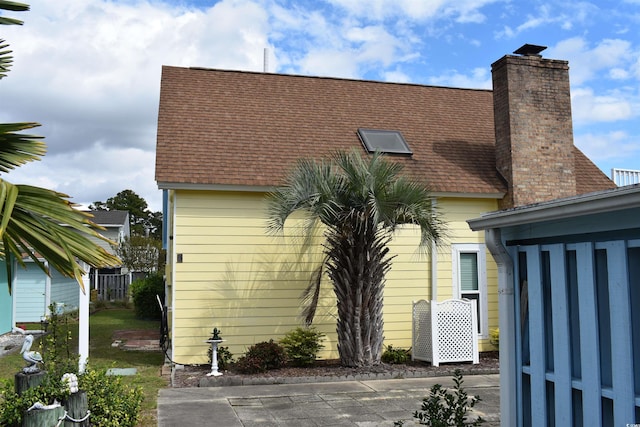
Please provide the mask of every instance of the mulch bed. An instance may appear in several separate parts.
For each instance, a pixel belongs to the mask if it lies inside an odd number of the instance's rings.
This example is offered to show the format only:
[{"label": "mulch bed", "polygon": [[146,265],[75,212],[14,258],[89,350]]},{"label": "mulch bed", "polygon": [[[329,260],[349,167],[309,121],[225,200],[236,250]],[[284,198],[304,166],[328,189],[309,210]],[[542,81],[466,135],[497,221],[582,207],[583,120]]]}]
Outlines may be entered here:
[{"label": "mulch bed", "polygon": [[[241,374],[230,369],[224,372],[224,377],[242,380],[244,378],[253,379],[260,378],[266,381],[270,379],[294,377],[352,377],[357,378],[368,374],[407,373],[406,377],[418,377],[451,376],[456,369],[460,369],[464,375],[499,373],[499,363],[498,352],[482,352],[480,356],[480,364],[464,363],[452,363],[442,364],[438,367],[432,366],[429,362],[411,361],[405,364],[382,364],[365,368],[350,368],[341,366],[338,360],[321,360],[316,362],[314,366],[301,368],[297,367],[287,367],[256,374]],[[175,369],[173,375],[173,387],[198,387],[202,378],[209,378],[205,375],[211,371],[211,365],[186,365],[181,369]]]}]

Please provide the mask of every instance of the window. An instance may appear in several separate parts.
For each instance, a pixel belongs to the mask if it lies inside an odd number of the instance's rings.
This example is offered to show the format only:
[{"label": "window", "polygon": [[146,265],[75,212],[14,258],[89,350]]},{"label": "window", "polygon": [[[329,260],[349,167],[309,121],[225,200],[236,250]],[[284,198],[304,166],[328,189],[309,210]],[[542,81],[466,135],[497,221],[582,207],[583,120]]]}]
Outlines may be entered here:
[{"label": "window", "polygon": [[485,244],[452,244],[453,284],[453,294],[454,298],[460,298],[464,299],[475,300],[477,305],[478,335],[484,338],[488,338],[488,317],[487,302],[486,279],[486,265]]},{"label": "window", "polygon": [[402,134],[398,131],[365,129],[359,128],[358,130],[358,134],[367,151],[371,153],[378,151],[383,153],[400,154],[413,154],[409,147]]}]

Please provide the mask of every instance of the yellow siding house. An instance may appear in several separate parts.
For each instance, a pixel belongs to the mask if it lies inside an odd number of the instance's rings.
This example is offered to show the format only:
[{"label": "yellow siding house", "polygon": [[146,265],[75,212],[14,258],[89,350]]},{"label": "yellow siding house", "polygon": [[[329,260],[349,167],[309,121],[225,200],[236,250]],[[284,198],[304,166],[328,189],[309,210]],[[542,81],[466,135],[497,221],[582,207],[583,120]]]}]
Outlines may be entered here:
[{"label": "yellow siding house", "polygon": [[[384,298],[385,344],[406,348],[412,347],[412,301],[465,297],[479,301],[479,351],[496,350],[488,341],[489,331],[498,326],[498,296],[496,267],[486,248],[483,233],[471,231],[466,221],[502,207],[501,203],[511,190],[508,182],[496,171],[493,91],[314,77],[164,66],[162,72],[156,159],[156,181],[166,195],[165,226],[168,259],[166,275],[172,358],[180,364],[207,364],[208,339],[216,326],[233,355],[239,355],[256,342],[279,338],[302,323],[300,317],[301,295],[322,257],[322,229],[314,242],[303,242],[296,217],[288,221],[282,236],[267,233],[266,194],[280,184],[300,157],[327,158],[337,151],[361,150],[363,156],[369,155],[358,130],[367,129],[401,134],[411,153],[387,153],[390,159],[402,163],[406,174],[427,184],[447,223],[449,236],[447,243],[430,251],[418,248],[419,234],[411,227],[402,228],[391,243],[392,269],[387,275]],[[326,282],[314,325],[327,336],[322,358],[337,358],[335,300],[330,284]],[[576,179],[587,183],[579,189],[589,191],[609,185],[608,179],[574,146]],[[475,288],[461,287],[461,270],[473,273]]]}]

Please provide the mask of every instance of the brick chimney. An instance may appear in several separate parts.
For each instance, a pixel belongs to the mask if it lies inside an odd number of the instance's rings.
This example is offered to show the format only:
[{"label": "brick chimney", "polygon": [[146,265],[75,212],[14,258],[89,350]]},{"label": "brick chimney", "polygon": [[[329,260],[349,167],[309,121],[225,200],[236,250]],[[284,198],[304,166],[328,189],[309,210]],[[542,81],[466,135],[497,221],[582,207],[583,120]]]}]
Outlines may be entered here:
[{"label": "brick chimney", "polygon": [[525,45],[511,55],[507,55],[492,64],[493,88],[496,146],[496,167],[508,184],[508,193],[500,203],[500,208],[505,209],[565,197],[577,195],[576,185],[568,62],[542,58],[539,54],[545,46]]}]

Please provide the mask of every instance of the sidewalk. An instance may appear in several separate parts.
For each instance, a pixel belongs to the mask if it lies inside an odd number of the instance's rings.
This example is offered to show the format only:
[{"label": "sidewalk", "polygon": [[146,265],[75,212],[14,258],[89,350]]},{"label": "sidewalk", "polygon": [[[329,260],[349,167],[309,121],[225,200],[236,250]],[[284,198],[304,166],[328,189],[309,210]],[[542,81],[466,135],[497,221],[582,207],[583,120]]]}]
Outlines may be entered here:
[{"label": "sidewalk", "polygon": [[[158,400],[158,427],[216,426],[223,427],[291,427],[324,426],[393,427],[394,421],[405,420],[405,426],[415,425],[412,416],[415,411],[420,409],[422,399],[427,396],[432,385],[438,383],[448,388],[452,387],[451,377],[348,381],[321,383],[189,388],[170,388],[160,390]],[[469,395],[479,395],[483,401],[477,404],[474,412],[486,419],[488,426],[499,426],[499,374],[465,376],[463,386]]]}]

